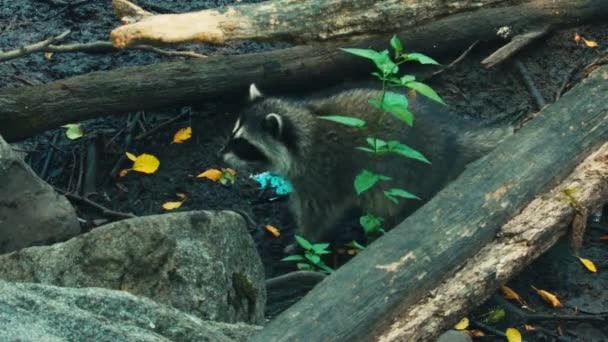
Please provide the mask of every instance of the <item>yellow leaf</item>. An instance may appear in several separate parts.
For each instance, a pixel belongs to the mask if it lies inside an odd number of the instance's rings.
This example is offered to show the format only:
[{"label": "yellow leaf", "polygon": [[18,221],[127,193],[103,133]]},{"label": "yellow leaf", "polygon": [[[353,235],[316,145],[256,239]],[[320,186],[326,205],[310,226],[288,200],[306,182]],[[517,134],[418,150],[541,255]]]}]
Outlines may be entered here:
[{"label": "yellow leaf", "polygon": [[222,174],[222,171],[215,169],[209,169],[196,176],[196,178],[207,178],[213,181],[217,181],[221,178]]},{"label": "yellow leaf", "polygon": [[133,170],[144,173],[148,174],[152,174],[156,172],[159,167],[160,162],[155,156],[148,154],[142,154],[138,156],[134,162],[133,166]]},{"label": "yellow leaf", "polygon": [[574,38],[575,43],[577,44],[580,42],[581,36],[577,33],[579,32],[576,32]]},{"label": "yellow leaf", "polygon": [[587,47],[597,47],[599,44],[597,42],[588,40],[584,38],[582,38],[584,42]]},{"label": "yellow leaf", "polygon": [[192,130],[191,127],[187,127],[181,129],[176,132],[173,138],[173,143],[179,144],[191,138],[192,134]]},{"label": "yellow leaf", "polygon": [[510,288],[506,286],[502,286],[501,289],[501,291],[506,299],[510,299],[521,300],[520,296],[513,290]]},{"label": "yellow leaf", "polygon": [[591,272],[596,273],[597,271],[597,270],[594,264],[591,260],[585,258],[581,258],[579,256],[578,258],[587,269]]},{"label": "yellow leaf", "polygon": [[547,291],[540,289],[538,289],[532,286],[532,287],[543,299],[554,307],[561,307],[562,305],[561,303],[555,295]]},{"label": "yellow leaf", "polygon": [[520,342],[522,341],[522,337],[520,332],[517,329],[513,328],[508,328],[505,333],[505,334],[507,338],[508,342]]},{"label": "yellow leaf", "polygon": [[127,174],[131,169],[124,169],[120,171],[119,176],[122,177],[126,176]]},{"label": "yellow leaf", "polygon": [[458,330],[462,330],[466,329],[469,325],[469,320],[467,317],[463,317],[454,327],[454,329]]},{"label": "yellow leaf", "polygon": [[51,60],[53,55],[53,52],[44,52],[44,58],[47,60]]},{"label": "yellow leaf", "polygon": [[126,156],[132,161],[134,161],[138,158],[135,155],[128,152],[126,152]]},{"label": "yellow leaf", "polygon": [[271,225],[267,224],[265,224],[264,227],[267,231],[271,233],[274,237],[280,237],[280,231],[275,227]]},{"label": "yellow leaf", "polygon": [[183,201],[178,201],[180,202],[166,202],[161,206],[166,210],[173,210],[178,208],[182,205]]},{"label": "yellow leaf", "polygon": [[182,199],[185,199],[187,196],[187,194],[183,193],[176,193],[176,196]]}]

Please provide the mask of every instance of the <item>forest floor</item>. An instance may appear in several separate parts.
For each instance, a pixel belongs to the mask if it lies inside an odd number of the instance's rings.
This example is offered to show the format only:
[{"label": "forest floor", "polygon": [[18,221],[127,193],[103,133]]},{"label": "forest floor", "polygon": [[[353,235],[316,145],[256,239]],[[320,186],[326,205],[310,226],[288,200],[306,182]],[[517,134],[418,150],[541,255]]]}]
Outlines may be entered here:
[{"label": "forest floor", "polygon": [[[17,149],[31,151],[23,156],[39,175],[49,162],[43,176],[46,181],[60,189],[74,191],[83,172],[82,157],[89,144],[97,144],[101,155],[97,166],[98,182],[90,199],[112,210],[139,215],[161,214],[163,202],[178,200],[175,193],[187,193],[187,199],[177,211],[200,210],[239,210],[249,213],[258,225],[251,230],[269,278],[294,270],[293,263],[281,262],[283,248],[293,239],[294,224],[283,198],[258,189],[258,184],[246,174],[237,173],[235,185],[227,186],[194,176],[205,170],[222,166],[216,155],[234,122],[236,113],[246,97],[245,88],[242,98],[226,103],[194,103],[189,107],[171,108],[89,120],[82,123],[86,137],[74,141],[66,139],[63,129],[52,130],[13,145]],[[570,252],[566,241],[560,242],[508,284],[537,312],[553,313],[565,316],[580,312],[608,316],[608,242],[599,239],[608,233],[608,214],[593,216],[580,256],[593,260],[600,271],[589,273]],[[495,50],[496,46],[478,44],[467,57],[452,68],[428,81],[446,101],[453,112],[474,118],[511,120],[539,111],[512,61],[486,71],[479,62]],[[73,30],[65,42],[86,42],[108,39],[109,32],[120,24],[112,12],[110,0],[86,2],[74,7],[39,0],[3,1],[0,10],[0,50],[7,50],[42,40],[68,29]],[[588,64],[608,45],[608,24],[563,29],[539,41],[515,57],[525,65],[544,98],[551,103],[572,71]],[[0,87],[25,87],[94,71],[171,61],[182,57],[168,57],[145,51],[129,50],[109,53],[55,53],[48,59],[39,53],[0,63]],[[565,318],[533,322],[538,330],[523,333],[526,341],[551,341],[557,339],[583,341],[608,341],[608,321],[590,321]],[[517,326],[523,331],[521,322],[506,309],[506,316],[500,319],[500,309],[509,305],[491,299],[470,313],[469,318],[502,331],[509,326]],[[213,56],[245,53],[283,47],[287,44],[244,42],[229,42],[225,46],[183,45],[179,47]],[[137,2],[145,8],[157,12],[183,12],[226,5],[235,1],[167,1]],[[161,159],[160,169],[153,176],[132,172],[118,178],[115,171],[130,167],[124,155],[127,151],[135,154],[150,153]],[[75,202],[85,232],[112,219],[89,206]],[[539,298],[530,286],[544,289],[558,295],[564,308],[553,309]],[[171,144],[173,135],[178,129],[192,126],[193,138],[181,144]],[[182,113],[181,119],[140,140],[137,136]],[[599,43],[600,47],[593,50],[573,41],[575,32]],[[280,229],[282,235],[278,239],[262,228],[265,223]],[[485,330],[486,337],[475,339],[482,341],[505,340]],[[432,56],[444,64],[452,61],[440,56]]]}]

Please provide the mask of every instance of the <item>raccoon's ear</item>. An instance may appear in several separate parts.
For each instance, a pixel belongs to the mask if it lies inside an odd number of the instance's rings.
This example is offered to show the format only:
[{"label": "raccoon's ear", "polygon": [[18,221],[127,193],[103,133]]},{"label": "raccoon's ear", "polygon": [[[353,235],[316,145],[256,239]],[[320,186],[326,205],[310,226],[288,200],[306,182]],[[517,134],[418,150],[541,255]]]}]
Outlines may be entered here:
[{"label": "raccoon's ear", "polygon": [[283,128],[283,119],[280,114],[273,113],[271,113],[266,115],[265,120],[265,127],[268,132],[273,136],[276,138],[280,138],[282,136]]},{"label": "raccoon's ear", "polygon": [[254,83],[252,83],[249,88],[249,100],[252,101],[258,98],[264,97],[263,96],[263,95]]}]

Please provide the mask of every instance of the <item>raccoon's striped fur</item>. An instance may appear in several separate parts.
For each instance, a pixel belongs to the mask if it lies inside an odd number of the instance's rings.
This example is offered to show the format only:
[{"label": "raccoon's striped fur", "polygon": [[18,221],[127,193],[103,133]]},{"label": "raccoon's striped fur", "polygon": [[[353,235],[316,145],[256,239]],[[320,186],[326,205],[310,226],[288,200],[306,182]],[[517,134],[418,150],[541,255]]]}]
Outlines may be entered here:
[{"label": "raccoon's striped fur", "polygon": [[[283,175],[293,183],[294,193],[289,196],[290,207],[295,217],[299,234],[316,243],[331,238],[336,221],[349,209],[358,207],[375,215],[390,218],[384,225],[390,228],[421,205],[422,201],[401,199],[399,206],[389,201],[381,191],[390,188],[403,188],[425,200],[429,199],[439,190],[463,171],[467,164],[488,152],[513,130],[509,127],[483,127],[463,118],[450,113],[444,107],[419,97],[410,97],[410,109],[416,117],[412,128],[387,113],[383,113],[367,104],[370,98],[380,98],[380,91],[372,89],[357,89],[340,92],[332,96],[300,100],[264,97],[253,84],[250,89],[251,104],[239,115],[230,139],[222,151],[224,161],[237,169],[253,165],[273,170]],[[366,146],[366,137],[371,133],[385,140],[397,140],[421,152],[432,164],[390,154],[377,158],[368,153],[354,149],[358,146]],[[353,187],[353,179],[363,169],[392,177],[393,181],[380,184],[358,196]],[[362,118],[367,124],[367,132],[318,118],[319,115],[341,115]]]}]

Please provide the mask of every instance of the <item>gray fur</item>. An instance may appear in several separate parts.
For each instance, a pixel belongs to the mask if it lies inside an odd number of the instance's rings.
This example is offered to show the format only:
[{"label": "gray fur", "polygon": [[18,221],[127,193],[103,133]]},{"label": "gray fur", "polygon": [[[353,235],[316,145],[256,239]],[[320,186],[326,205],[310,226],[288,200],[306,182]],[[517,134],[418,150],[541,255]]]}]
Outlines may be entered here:
[{"label": "gray fur", "polygon": [[[299,234],[312,241],[323,241],[332,237],[332,231],[338,219],[350,208],[357,206],[376,215],[389,218],[384,225],[389,228],[411,213],[464,170],[466,165],[493,149],[498,143],[513,131],[508,127],[484,127],[448,112],[444,107],[416,97],[410,97],[410,109],[415,115],[414,127],[410,127],[388,114],[384,114],[369,105],[367,100],[380,97],[380,91],[369,89],[356,89],[339,93],[333,96],[299,101],[277,98],[267,98],[260,100],[241,114],[242,136],[266,155],[271,165],[263,165],[282,174],[293,183],[294,192],[290,197],[290,207],[296,219]],[[317,118],[318,115],[343,115],[359,117],[367,122],[369,132],[376,132],[377,136],[387,141],[397,139],[423,153],[432,164],[393,155],[387,155],[375,160],[371,154],[353,148],[357,146],[366,146],[366,134],[360,130]],[[283,118],[283,125],[291,124],[291,128],[297,139],[295,149],[282,144],[265,132],[257,122],[271,113],[275,113]],[[392,182],[383,182],[358,197],[353,187],[353,180],[362,168],[394,178]],[[420,197],[423,201],[401,199],[399,206],[391,202],[381,192],[389,188],[403,188]],[[223,159],[237,169],[249,164],[227,150]]]}]

